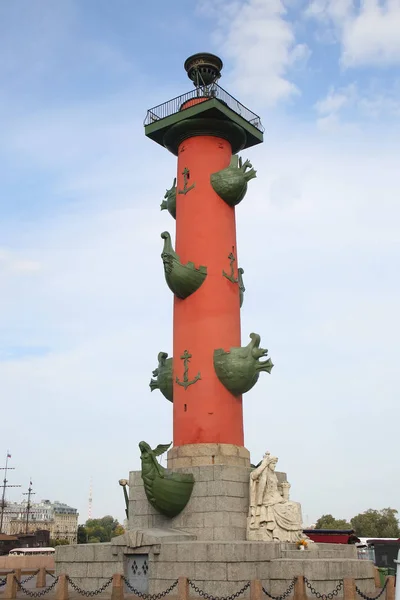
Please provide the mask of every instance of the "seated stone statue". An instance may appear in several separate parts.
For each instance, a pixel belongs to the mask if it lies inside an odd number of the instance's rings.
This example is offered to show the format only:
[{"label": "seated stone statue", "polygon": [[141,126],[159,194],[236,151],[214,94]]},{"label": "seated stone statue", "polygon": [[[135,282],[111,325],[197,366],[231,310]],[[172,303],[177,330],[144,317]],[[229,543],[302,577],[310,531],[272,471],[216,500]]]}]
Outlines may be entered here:
[{"label": "seated stone statue", "polygon": [[286,482],[279,484],[275,469],[278,459],[267,452],[260,465],[250,473],[250,504],[247,529],[247,540],[253,540],[291,542],[296,542],[303,538],[301,508],[300,504],[289,500],[289,494],[290,484]]}]

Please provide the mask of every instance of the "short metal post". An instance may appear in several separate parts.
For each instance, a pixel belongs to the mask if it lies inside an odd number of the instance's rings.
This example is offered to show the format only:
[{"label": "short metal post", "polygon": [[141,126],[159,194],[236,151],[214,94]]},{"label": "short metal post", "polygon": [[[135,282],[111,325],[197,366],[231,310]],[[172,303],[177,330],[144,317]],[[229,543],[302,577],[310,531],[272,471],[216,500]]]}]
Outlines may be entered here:
[{"label": "short metal post", "polygon": [[260,580],[256,579],[257,580],[252,580],[250,583],[250,600],[262,600],[263,594],[262,586],[262,582]]},{"label": "short metal post", "polygon": [[40,567],[36,579],[36,588],[42,588],[46,587],[46,570],[44,567]]},{"label": "short metal post", "polygon": [[8,574],[4,591],[2,595],[2,599],[5,600],[11,600],[16,598],[17,590],[17,585],[15,576],[14,572]]},{"label": "short metal post", "polygon": [[356,586],[355,579],[351,578],[344,578],[343,583],[343,590],[344,600],[355,600],[356,598]]},{"label": "short metal post", "polygon": [[374,567],[374,576],[375,586],[376,588],[380,588],[381,586],[380,581],[380,577],[378,567]]},{"label": "short metal post", "polygon": [[58,578],[58,582],[56,586],[56,594],[55,596],[56,600],[68,600],[69,596],[68,595],[68,579],[66,574],[61,574]]},{"label": "short metal post", "polygon": [[189,598],[189,583],[187,578],[185,577],[182,577],[178,578],[178,600],[188,600]]},{"label": "short metal post", "polygon": [[395,585],[396,579],[394,575],[389,575],[386,579],[386,600],[395,600],[395,589],[396,591],[396,598],[398,593],[398,586],[395,587]]},{"label": "short metal post", "polygon": [[294,588],[294,600],[306,600],[307,596],[306,591],[304,576],[297,576],[297,577]]},{"label": "short metal post", "polygon": [[112,587],[111,600],[124,600],[124,583],[122,579],[122,575],[120,574],[114,574],[113,576]]},{"label": "short metal post", "polygon": [[22,576],[22,572],[21,568],[16,568],[18,569],[14,569],[14,573],[16,578],[19,582],[21,582]]}]

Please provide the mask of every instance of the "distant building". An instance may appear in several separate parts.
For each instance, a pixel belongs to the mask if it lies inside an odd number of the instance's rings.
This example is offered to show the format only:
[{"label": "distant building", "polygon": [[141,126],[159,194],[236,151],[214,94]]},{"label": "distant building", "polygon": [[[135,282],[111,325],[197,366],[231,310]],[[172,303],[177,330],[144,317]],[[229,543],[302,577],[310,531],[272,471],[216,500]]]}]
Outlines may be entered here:
[{"label": "distant building", "polygon": [[72,508],[66,504],[55,501],[53,504],[53,513],[54,517],[53,522],[53,529],[50,530],[51,539],[58,539],[60,538],[68,540],[70,544],[77,543],[78,517],[79,516],[76,508]]},{"label": "distant building", "polygon": [[8,503],[4,510],[3,519],[3,529],[2,533],[13,535],[25,533],[27,529],[29,533],[41,530],[46,530],[50,532],[50,538],[54,540],[61,539],[66,539],[70,543],[77,543],[78,515],[77,509],[71,507],[64,503],[57,501],[43,500],[38,503],[32,503],[28,515],[27,504],[26,500],[20,503]]}]

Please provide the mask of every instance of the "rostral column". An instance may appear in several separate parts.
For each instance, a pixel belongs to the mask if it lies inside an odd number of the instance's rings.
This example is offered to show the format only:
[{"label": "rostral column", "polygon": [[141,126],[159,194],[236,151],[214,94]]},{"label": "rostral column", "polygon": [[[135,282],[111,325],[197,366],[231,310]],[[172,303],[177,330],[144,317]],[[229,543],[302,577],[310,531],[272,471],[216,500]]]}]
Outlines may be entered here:
[{"label": "rostral column", "polygon": [[[152,390],[158,388],[173,405],[173,457],[178,458],[177,447],[195,444],[221,444],[244,447],[242,394],[253,387],[261,371],[271,372],[271,359],[260,361],[268,352],[259,347],[260,336],[252,332],[248,346],[241,348],[240,311],[244,293],[243,270],[239,268],[236,235],[235,207],[246,194],[248,181],[257,175],[250,164],[237,156],[238,152],[263,141],[263,130],[259,117],[243,106],[216,83],[221,74],[222,61],[214,55],[203,53],[187,58],[184,67],[195,88],[191,92],[149,110],[145,122],[145,134],[177,156],[177,175],[172,186],[166,193],[161,208],[167,209],[176,220],[176,245],[175,250],[168,230],[160,234],[164,241],[162,256],[166,281],[174,296],[173,341],[173,359],[163,352],[158,355],[158,367],[150,384]],[[185,466],[177,461],[169,466]]]}]

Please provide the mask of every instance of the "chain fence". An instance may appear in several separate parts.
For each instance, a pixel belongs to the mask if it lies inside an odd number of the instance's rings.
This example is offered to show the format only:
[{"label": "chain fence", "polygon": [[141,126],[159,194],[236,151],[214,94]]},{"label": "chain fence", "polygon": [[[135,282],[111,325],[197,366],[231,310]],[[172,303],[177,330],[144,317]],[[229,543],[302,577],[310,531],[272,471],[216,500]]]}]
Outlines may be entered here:
[{"label": "chain fence", "polygon": [[250,582],[248,582],[239,590],[233,594],[229,596],[222,597],[214,596],[205,592],[195,585],[195,583],[188,579],[189,586],[199,595],[206,600],[234,600],[242,595],[250,586]]},{"label": "chain fence", "polygon": [[102,586],[96,590],[85,590],[81,588],[68,576],[67,575],[67,580],[74,590],[80,594],[81,595],[88,597],[92,597],[97,595],[101,593],[107,589],[112,582],[113,581],[113,577],[112,576],[106,580]]},{"label": "chain fence", "polygon": [[382,595],[385,591],[388,584],[388,580],[387,578],[384,584],[384,585],[380,591],[376,596],[372,597],[370,597],[365,594],[356,586],[356,592],[357,592],[359,596],[365,600],[376,600],[382,596]]},{"label": "chain fence", "polygon": [[30,581],[39,573],[39,569],[22,581],[21,582],[23,585],[29,581]]},{"label": "chain fence", "polygon": [[[23,583],[18,580],[14,574],[14,578],[18,586],[23,593],[28,596],[34,598],[39,598],[52,591],[58,582],[59,577],[56,577],[52,584],[45,588],[40,591],[33,591],[28,589],[24,587]],[[23,582],[26,583],[26,581]]]},{"label": "chain fence", "polygon": [[336,587],[333,591],[327,594],[321,593],[316,590],[311,583],[306,577],[304,577],[304,581],[306,586],[307,586],[311,593],[319,599],[326,600],[331,600],[336,596],[337,596],[339,592],[343,587],[343,581],[340,581]]},{"label": "chain fence", "polygon": [[284,600],[293,592],[297,579],[295,576],[285,592],[282,594],[278,596],[274,596],[269,593],[264,587],[262,589],[265,595],[267,595],[270,599],[275,600]]},{"label": "chain fence", "polygon": [[168,588],[162,592],[155,594],[149,594],[141,592],[135,589],[128,581],[124,575],[122,579],[130,591],[144,600],[159,600],[164,597],[168,595],[171,591],[175,589],[178,584],[178,579],[174,581],[174,583]]},{"label": "chain fence", "polygon": [[14,570],[10,570],[9,572],[0,578],[0,588],[6,585],[7,579],[7,574],[15,573],[14,572]]},{"label": "chain fence", "polygon": [[46,569],[45,571],[46,575],[48,575],[53,578],[57,577],[52,573]]}]

